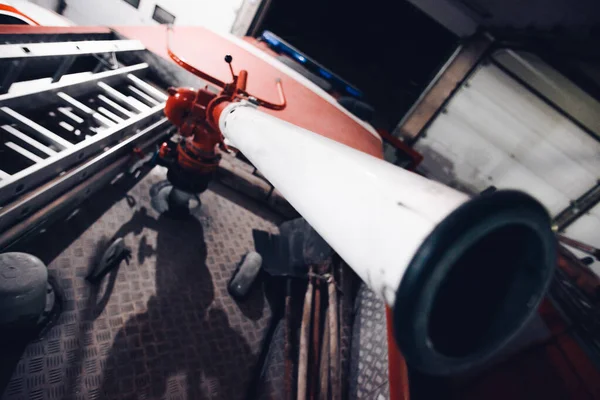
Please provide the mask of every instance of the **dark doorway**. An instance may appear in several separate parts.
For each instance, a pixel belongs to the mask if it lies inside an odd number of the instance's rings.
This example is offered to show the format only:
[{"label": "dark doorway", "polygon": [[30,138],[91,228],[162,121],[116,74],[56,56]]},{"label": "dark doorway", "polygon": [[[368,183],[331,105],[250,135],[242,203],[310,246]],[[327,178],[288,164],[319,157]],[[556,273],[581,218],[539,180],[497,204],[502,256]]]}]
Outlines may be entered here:
[{"label": "dark doorway", "polygon": [[373,0],[368,2],[352,2],[340,0],[309,0],[298,2],[274,0],[271,4],[258,31],[270,30],[365,93],[365,101],[373,105],[383,128],[391,128],[396,125],[456,48],[458,38],[421,11],[406,1]]}]

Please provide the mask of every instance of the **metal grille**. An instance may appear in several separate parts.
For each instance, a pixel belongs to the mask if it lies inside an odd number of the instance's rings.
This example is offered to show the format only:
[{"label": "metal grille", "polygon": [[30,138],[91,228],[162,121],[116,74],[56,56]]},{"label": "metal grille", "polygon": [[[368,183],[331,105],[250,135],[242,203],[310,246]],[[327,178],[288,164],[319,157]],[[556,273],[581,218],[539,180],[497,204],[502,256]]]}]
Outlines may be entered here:
[{"label": "metal grille", "polygon": [[[80,169],[77,174],[64,174],[112,149],[162,118],[162,111],[167,97],[163,90],[146,81],[149,65],[145,63],[125,65],[118,61],[122,56],[145,50],[140,42],[129,40],[74,40],[63,42],[37,43],[16,43],[0,45],[0,147],[0,212],[0,232],[31,213],[79,181],[90,176],[102,167],[104,163],[90,163],[90,168]],[[32,195],[40,186],[60,178],[60,185],[52,185],[52,191],[46,187],[39,193]],[[135,141],[142,141],[145,135],[140,135]]]}]

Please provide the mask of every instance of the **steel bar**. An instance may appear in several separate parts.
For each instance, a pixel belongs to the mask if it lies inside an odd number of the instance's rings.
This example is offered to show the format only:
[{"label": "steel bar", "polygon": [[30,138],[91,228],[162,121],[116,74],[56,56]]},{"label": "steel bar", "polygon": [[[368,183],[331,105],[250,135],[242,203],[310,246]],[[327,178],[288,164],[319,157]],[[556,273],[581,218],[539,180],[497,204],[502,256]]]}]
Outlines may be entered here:
[{"label": "steel bar", "polygon": [[168,97],[163,92],[132,74],[126,76],[140,89],[144,91],[155,98],[162,101],[166,101]]},{"label": "steel bar", "polygon": [[97,82],[101,81],[110,84],[117,84],[125,79],[126,75],[139,74],[144,74],[149,67],[147,63],[141,63],[135,65],[90,75],[83,77],[77,81],[49,83],[45,88],[34,87],[15,94],[0,94],[0,105],[21,109],[29,109],[37,107],[41,104],[48,105],[54,104],[60,101],[55,95],[61,92],[65,93],[73,97],[77,97],[88,93],[95,90]]},{"label": "steel bar", "polygon": [[76,129],[73,126],[64,121],[60,121],[57,125],[64,129],[68,132],[72,132]]},{"label": "steel bar", "polygon": [[152,105],[160,104],[159,103],[159,101],[150,96],[134,86],[128,84],[127,88],[132,92]]},{"label": "steel bar", "polygon": [[154,118],[158,118],[162,113],[165,104],[154,107],[147,112],[137,115],[129,119],[123,123],[103,130],[92,137],[46,159],[42,162],[25,169],[0,182],[0,205],[4,204],[13,197],[56,175],[58,172],[63,171],[85,157],[94,154],[103,148],[109,143],[118,141],[129,130],[133,130],[143,124],[149,123]]},{"label": "steel bar", "polygon": [[7,179],[11,177],[11,175],[1,170],[0,171],[0,180],[2,180]]},{"label": "steel bar", "polygon": [[60,99],[84,113],[85,113],[91,116],[99,122],[106,127],[113,127],[117,124],[110,120],[101,114],[95,111],[89,107],[65,93],[60,91],[57,95]]},{"label": "steel bar", "polygon": [[40,152],[48,156],[52,156],[56,154],[56,151],[48,147],[27,135],[21,132],[17,129],[9,125],[3,125],[1,128],[8,134],[12,136],[14,141],[16,138],[16,140],[26,144],[34,148]]},{"label": "steel bar", "polygon": [[99,107],[98,110],[98,112],[104,115],[109,118],[116,123],[120,123],[124,122],[124,119],[120,117],[103,107]]},{"label": "steel bar", "polygon": [[11,120],[17,123],[24,128],[37,139],[41,141],[55,146],[61,150],[67,149],[73,146],[73,144],[33,121],[8,107],[0,107],[0,111]]},{"label": "steel bar", "polygon": [[35,163],[43,161],[43,159],[33,153],[13,142],[5,142],[4,145],[22,156]]},{"label": "steel bar", "polygon": [[66,116],[71,120],[78,124],[82,124],[85,120],[83,119],[74,113],[69,109],[64,107],[59,107],[57,111]]},{"label": "steel bar", "polygon": [[116,52],[124,52],[146,50],[142,43],[136,40],[99,40],[97,41],[48,42],[37,43],[7,44],[0,45],[0,59],[19,58],[17,59],[45,57],[72,56]]},{"label": "steel bar", "polygon": [[109,85],[103,82],[99,82],[96,84],[110,96],[114,99],[119,101],[123,104],[127,105],[132,108],[140,112],[144,112],[148,107],[142,104],[138,101],[134,99],[130,96],[127,96],[113,88]]},{"label": "steel bar", "polygon": [[98,99],[114,109],[123,115],[127,117],[132,117],[130,116],[136,115],[123,107],[117,103],[105,96],[101,94],[99,96],[98,94]]},{"label": "steel bar", "polygon": [[158,129],[165,129],[169,126],[167,118],[162,119],[111,148],[110,150],[101,153],[95,157],[70,171],[60,176],[47,184],[24,196],[18,200],[0,209],[0,233],[15,223],[21,218],[42,207],[50,201],[74,185],[79,181],[87,178],[92,175],[117,158],[124,155],[128,152],[132,152],[135,145],[146,138],[150,134]]}]

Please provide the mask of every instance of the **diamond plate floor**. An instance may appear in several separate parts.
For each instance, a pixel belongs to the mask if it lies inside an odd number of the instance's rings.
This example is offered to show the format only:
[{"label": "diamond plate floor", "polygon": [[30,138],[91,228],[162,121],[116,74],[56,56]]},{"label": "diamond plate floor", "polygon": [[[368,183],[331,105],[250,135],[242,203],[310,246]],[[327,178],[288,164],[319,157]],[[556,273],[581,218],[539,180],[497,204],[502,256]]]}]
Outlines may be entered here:
[{"label": "diamond plate floor", "polygon": [[[10,380],[2,399],[243,399],[249,384],[271,316],[271,310],[261,287],[255,287],[249,299],[239,305],[228,296],[226,285],[239,260],[252,247],[252,228],[276,232],[280,219],[240,195],[217,184],[201,195],[202,206],[190,221],[175,221],[157,214],[150,205],[149,191],[152,186],[165,179],[165,170],[158,166],[128,191],[127,195],[115,193],[115,188],[107,188],[98,198],[114,196],[115,204],[102,210],[93,202],[68,221],[40,236],[27,250],[48,263],[50,271],[58,276],[65,294],[65,309],[58,322],[44,338],[28,345]],[[98,247],[121,235],[134,254],[128,265],[124,261],[118,270],[106,277],[100,289],[94,289],[83,279],[98,256]]]},{"label": "diamond plate floor", "polygon": [[349,399],[389,400],[388,363],[388,356],[385,307],[383,301],[374,294],[365,284],[361,284],[355,300],[356,312],[352,336],[350,378]]}]

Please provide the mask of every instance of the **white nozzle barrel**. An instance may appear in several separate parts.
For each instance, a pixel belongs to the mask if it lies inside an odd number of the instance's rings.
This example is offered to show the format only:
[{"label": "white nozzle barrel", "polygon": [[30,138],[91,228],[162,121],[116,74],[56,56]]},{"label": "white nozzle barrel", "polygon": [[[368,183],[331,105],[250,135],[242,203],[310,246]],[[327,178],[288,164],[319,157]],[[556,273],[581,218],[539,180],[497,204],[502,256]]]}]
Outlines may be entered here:
[{"label": "white nozzle barrel", "polygon": [[499,192],[472,200],[467,195],[339,143],[266,114],[245,103],[233,103],[222,112],[219,123],[223,135],[246,156],[362,279],[393,308],[395,337],[408,361],[418,368],[430,373],[445,374],[466,370],[484,361],[511,337],[533,311],[545,293],[551,274],[555,255],[553,238],[547,213],[538,202],[520,192]]}]

